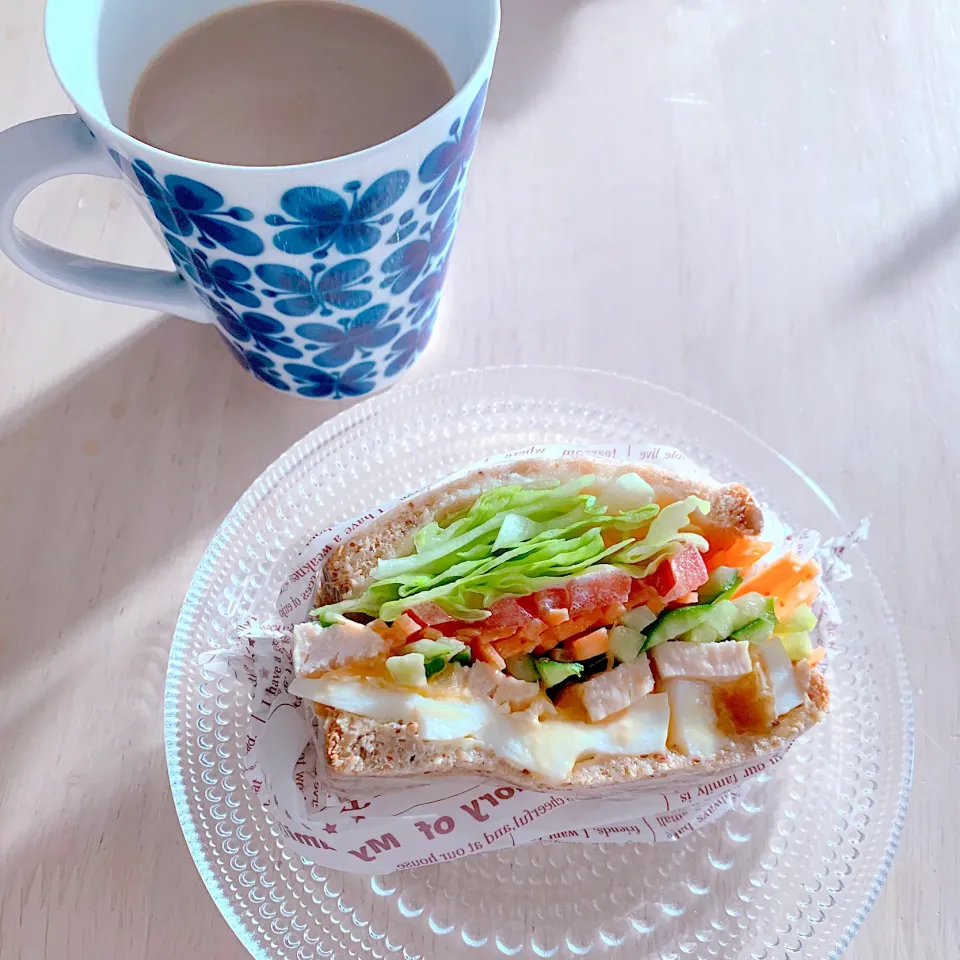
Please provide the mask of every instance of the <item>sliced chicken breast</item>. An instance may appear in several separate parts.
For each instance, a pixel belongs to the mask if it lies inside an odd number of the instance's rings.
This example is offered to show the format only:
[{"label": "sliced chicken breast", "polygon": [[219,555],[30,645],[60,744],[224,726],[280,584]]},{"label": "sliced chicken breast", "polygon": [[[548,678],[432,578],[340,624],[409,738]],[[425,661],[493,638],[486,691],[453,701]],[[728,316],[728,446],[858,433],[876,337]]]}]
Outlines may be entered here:
[{"label": "sliced chicken breast", "polygon": [[355,661],[379,657],[387,652],[389,646],[384,639],[367,626],[349,620],[326,627],[313,623],[302,623],[294,626],[294,663],[298,677],[316,677]]},{"label": "sliced chicken breast", "polygon": [[602,674],[570,688],[570,696],[578,701],[592,722],[598,722],[630,706],[637,699],[653,691],[654,681],[646,655],[642,654],[637,661],[620,665],[611,671]]},{"label": "sliced chicken breast", "polygon": [[677,677],[693,680],[732,680],[749,673],[752,669],[748,641],[728,641],[698,644],[685,641],[668,641],[652,649],[652,656],[660,678],[665,679]]}]

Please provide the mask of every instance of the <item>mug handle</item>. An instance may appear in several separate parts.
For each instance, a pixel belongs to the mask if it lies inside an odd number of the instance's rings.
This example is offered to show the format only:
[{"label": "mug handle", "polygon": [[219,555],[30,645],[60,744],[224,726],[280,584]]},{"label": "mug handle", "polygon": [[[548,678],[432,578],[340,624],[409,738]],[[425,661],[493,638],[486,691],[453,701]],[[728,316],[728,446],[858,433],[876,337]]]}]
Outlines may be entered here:
[{"label": "mug handle", "polygon": [[200,322],[210,322],[211,318],[188,285],[177,272],[128,266],[80,256],[42,242],[20,230],[14,223],[16,211],[25,197],[43,182],[65,175],[87,174],[116,178],[121,174],[77,113],[44,117],[26,122],[0,132],[0,250],[28,274],[54,287],[87,297],[166,312]]}]

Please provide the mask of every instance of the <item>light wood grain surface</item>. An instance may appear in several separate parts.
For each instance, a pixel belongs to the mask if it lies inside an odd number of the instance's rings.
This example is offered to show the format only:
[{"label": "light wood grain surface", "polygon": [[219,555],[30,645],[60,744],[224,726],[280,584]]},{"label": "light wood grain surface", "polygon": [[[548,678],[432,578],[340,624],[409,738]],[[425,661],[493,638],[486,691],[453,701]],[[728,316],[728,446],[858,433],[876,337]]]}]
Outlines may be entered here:
[{"label": "light wood grain surface", "polygon": [[[667,382],[737,418],[812,473],[850,515],[874,514],[870,552],[903,630],[917,702],[917,764],[908,822],[891,878],[848,955],[854,958],[956,958],[960,935],[953,891],[960,885],[960,716],[952,550],[958,539],[960,375],[960,6],[945,0],[924,3],[757,0],[505,0],[503,40],[439,332],[413,376],[491,362],[575,362]],[[146,312],[74,298],[34,282],[3,261],[0,275],[0,956],[100,959],[241,958],[244,952],[205,893],[182,838],[168,790],[161,737],[161,705],[166,657],[180,602],[205,544],[231,505],[266,464],[337,408],[275,395],[241,371],[210,329]],[[73,250],[148,265],[166,261],[119,182],[72,177],[36,190],[20,212],[22,227]],[[0,127],[68,107],[44,58],[41,0],[21,0],[0,9]],[[57,602],[34,602],[51,587]]]}]

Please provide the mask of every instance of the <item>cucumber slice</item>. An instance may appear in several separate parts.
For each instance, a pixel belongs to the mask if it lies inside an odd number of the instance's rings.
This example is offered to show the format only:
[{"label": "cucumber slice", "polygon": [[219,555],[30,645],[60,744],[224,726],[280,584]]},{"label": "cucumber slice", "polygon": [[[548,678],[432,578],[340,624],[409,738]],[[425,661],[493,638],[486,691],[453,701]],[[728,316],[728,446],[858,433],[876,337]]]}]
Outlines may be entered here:
[{"label": "cucumber slice", "polygon": [[391,657],[386,660],[386,667],[392,678],[396,683],[406,686],[426,686],[427,680],[424,655],[420,653],[410,653],[405,655]]},{"label": "cucumber slice", "polygon": [[438,657],[450,658],[464,649],[464,643],[452,638],[440,640],[433,640],[425,639],[406,644],[401,650],[401,654],[420,653],[428,660]]},{"label": "cucumber slice", "polygon": [[655,624],[647,633],[647,641],[643,649],[649,650],[667,641],[675,639],[698,626],[706,620],[711,610],[711,604],[697,604],[669,610],[662,614]]},{"label": "cucumber slice", "polygon": [[647,606],[641,606],[627,612],[620,620],[621,624],[638,632],[644,631],[648,627],[656,621],[657,617]]},{"label": "cucumber slice", "polygon": [[717,630],[709,621],[705,621],[686,633],[682,635],[681,640],[699,644],[716,642],[721,639],[721,635]]},{"label": "cucumber slice", "polygon": [[530,682],[539,682],[540,678],[534,658],[528,654],[522,654],[506,660],[506,671],[512,676],[518,679]]},{"label": "cucumber slice", "polygon": [[538,673],[547,688],[553,687],[569,678],[581,676],[584,666],[580,663],[562,663],[547,659],[537,659],[535,662]]},{"label": "cucumber slice", "polygon": [[771,618],[774,625],[776,621],[773,600],[758,593],[748,593],[732,601],[738,612],[732,626],[733,630],[737,630],[758,618],[765,617]]},{"label": "cucumber slice", "polygon": [[711,602],[685,606],[664,612],[654,625],[646,631],[648,639],[644,649],[650,649],[666,641],[691,633],[703,624],[709,624],[710,631],[705,629],[697,633],[695,642],[710,642],[730,636],[732,631],[762,616],[772,617],[771,628],[775,622],[773,601],[756,593],[748,594],[733,602],[726,598],[736,587],[740,581],[736,579]]},{"label": "cucumber slice", "polygon": [[734,603],[727,599],[719,599],[712,602],[710,612],[705,622],[711,626],[717,633],[719,639],[724,639],[729,636],[733,629],[739,613],[738,609]]},{"label": "cucumber slice", "polygon": [[[453,638],[445,638],[441,640],[422,639],[408,644],[401,648],[400,653],[404,655],[419,655],[423,657],[425,675],[428,680],[443,670],[449,662],[457,658],[460,663],[470,664],[470,654],[463,643]],[[467,656],[465,662],[462,657],[465,652]]]},{"label": "cucumber slice", "polygon": [[730,639],[735,640],[745,640],[755,644],[763,642],[769,639],[773,633],[773,623],[768,619],[764,617],[759,617],[736,630],[731,634]]},{"label": "cucumber slice", "polygon": [[699,599],[703,602],[712,602],[727,595],[735,589],[742,579],[737,569],[730,567],[718,567],[710,576],[705,584],[698,589]]},{"label": "cucumber slice", "polygon": [[618,661],[628,663],[637,660],[646,642],[647,638],[641,631],[622,623],[612,628],[609,634],[609,649]]},{"label": "cucumber slice", "polygon": [[813,653],[813,648],[809,633],[803,632],[796,632],[778,636],[791,660],[795,662],[808,658]]},{"label": "cucumber slice", "polygon": [[450,658],[450,662],[468,666],[472,663],[473,658],[469,648],[465,647],[465,648]]},{"label": "cucumber slice", "polygon": [[424,657],[424,670],[427,680],[439,673],[446,667],[449,661],[445,655],[441,655],[428,658]]},{"label": "cucumber slice", "polygon": [[775,628],[775,632],[779,635],[785,635],[795,633],[808,633],[816,628],[818,620],[809,605],[801,604],[792,615]]},{"label": "cucumber slice", "polygon": [[710,604],[710,608],[703,622],[684,634],[682,638],[687,641],[697,643],[705,643],[714,642],[725,639],[730,635],[739,612],[733,602],[721,597]]}]

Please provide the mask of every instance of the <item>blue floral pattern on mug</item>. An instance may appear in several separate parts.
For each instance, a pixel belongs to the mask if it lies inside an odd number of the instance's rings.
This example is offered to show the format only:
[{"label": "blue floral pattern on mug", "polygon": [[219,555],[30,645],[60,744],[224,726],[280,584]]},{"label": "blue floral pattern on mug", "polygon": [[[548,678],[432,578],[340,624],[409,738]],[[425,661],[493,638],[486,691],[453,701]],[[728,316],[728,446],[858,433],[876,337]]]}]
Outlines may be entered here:
[{"label": "blue floral pattern on mug", "polygon": [[304,346],[307,351],[320,350],[312,358],[314,364],[325,367],[338,367],[352,361],[356,352],[363,358],[369,358],[374,350],[387,345],[396,338],[401,328],[395,321],[403,312],[401,307],[390,313],[389,305],[381,304],[369,308],[352,318],[344,318],[336,325],[317,323],[307,323],[296,328],[296,333],[310,342]]},{"label": "blue floral pattern on mug", "polygon": [[389,288],[393,294],[402,294],[418,279],[428,264],[447,250],[454,234],[459,206],[460,194],[453,194],[437,218],[432,224],[427,223],[420,233],[427,235],[419,237],[395,251],[381,264],[381,272],[385,275],[380,288]]},{"label": "blue floral pattern on mug", "polygon": [[241,366],[259,379],[276,389],[282,391],[289,392],[291,388],[281,377],[281,372],[276,369],[275,361],[270,357],[253,350],[244,350],[221,333],[222,339]]},{"label": "blue floral pattern on mug", "polygon": [[485,81],[463,121],[457,119],[450,128],[450,139],[433,149],[419,167],[419,180],[425,184],[435,184],[421,195],[419,203],[427,203],[427,213],[432,215],[440,209],[463,178],[476,147],[480,124],[486,100],[488,85]]},{"label": "blue floral pattern on mug", "polygon": [[437,313],[437,305],[435,305],[433,311],[423,322],[419,327],[414,327],[397,339],[391,346],[388,357],[388,363],[384,370],[384,375],[388,377],[395,376],[413,364],[426,348],[430,340]]},{"label": "blue floral pattern on mug", "polygon": [[417,325],[438,305],[440,296],[451,258],[447,257],[440,263],[435,271],[427,275],[418,285],[411,294],[409,301],[410,309],[408,313],[413,325]]},{"label": "blue floral pattern on mug", "polygon": [[375,362],[366,361],[354,365],[340,372],[297,364],[286,364],[284,368],[294,379],[298,385],[295,389],[298,394],[307,397],[324,399],[329,398],[338,399],[362,396],[372,391],[376,385],[374,378],[376,370]]},{"label": "blue floral pattern on mug", "polygon": [[189,247],[176,237],[164,233],[166,244],[181,275],[195,284],[221,298],[228,299],[247,307],[259,307],[262,301],[254,292],[254,286],[250,281],[253,275],[249,268],[233,260],[219,259],[211,263],[205,251]]},{"label": "blue floral pattern on mug", "polygon": [[379,178],[359,196],[362,184],[358,181],[351,181],[344,186],[344,191],[352,196],[349,202],[339,194],[324,187],[313,186],[292,188],[282,195],[280,205],[287,217],[272,213],[265,218],[268,225],[285,227],[273,236],[273,245],[288,254],[311,254],[319,258],[325,257],[332,247],[345,256],[352,256],[368,251],[380,241],[383,227],[393,221],[393,215],[386,212],[405,194],[411,178],[407,171],[396,170]]},{"label": "blue floral pattern on mug", "polygon": [[322,263],[313,264],[308,275],[294,267],[278,264],[262,264],[256,267],[256,275],[267,285],[262,291],[263,295],[275,300],[276,309],[285,316],[302,317],[318,312],[324,316],[333,315],[334,309],[355,310],[367,305],[374,295],[360,286],[371,283],[370,265],[367,260],[355,258],[328,268]]},{"label": "blue floral pattern on mug", "polygon": [[241,314],[236,312],[229,304],[207,297],[207,302],[216,313],[223,330],[240,343],[252,342],[261,349],[287,359],[300,358],[304,353],[294,345],[294,338],[288,334],[283,323],[262,313],[246,311]]},{"label": "blue floral pattern on mug", "polygon": [[165,229],[178,237],[192,237],[196,230],[200,246],[212,249],[219,245],[238,255],[256,256],[264,251],[264,243],[258,234],[231,221],[251,221],[255,216],[250,210],[237,206],[224,209],[225,199],[221,193],[197,180],[170,174],[161,180],[151,165],[141,160],[134,160],[132,169],[157,218]]}]

